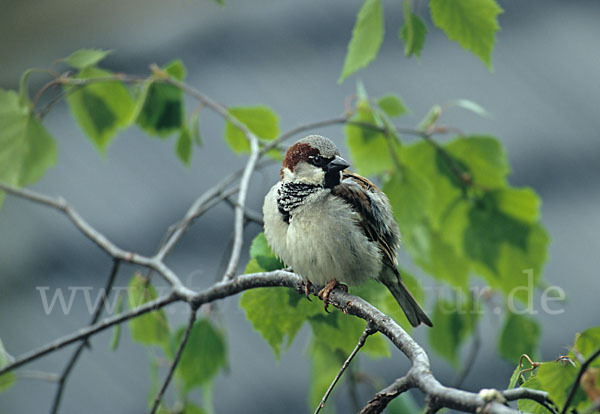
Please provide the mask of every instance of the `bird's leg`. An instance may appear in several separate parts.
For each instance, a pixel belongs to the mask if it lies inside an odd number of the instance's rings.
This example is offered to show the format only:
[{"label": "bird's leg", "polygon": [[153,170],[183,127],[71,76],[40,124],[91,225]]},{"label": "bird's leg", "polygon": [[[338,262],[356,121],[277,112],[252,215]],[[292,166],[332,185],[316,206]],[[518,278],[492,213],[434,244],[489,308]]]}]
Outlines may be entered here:
[{"label": "bird's leg", "polygon": [[306,281],[303,280],[304,290],[306,297],[309,301],[313,301],[310,298],[310,290],[312,286],[312,284],[309,279],[306,279]]},{"label": "bird's leg", "polygon": [[347,286],[340,283],[335,279],[333,279],[324,287],[319,291],[318,296],[323,300],[324,304],[324,310],[328,313],[329,297],[332,291],[335,287],[339,287],[346,292],[348,291]]}]

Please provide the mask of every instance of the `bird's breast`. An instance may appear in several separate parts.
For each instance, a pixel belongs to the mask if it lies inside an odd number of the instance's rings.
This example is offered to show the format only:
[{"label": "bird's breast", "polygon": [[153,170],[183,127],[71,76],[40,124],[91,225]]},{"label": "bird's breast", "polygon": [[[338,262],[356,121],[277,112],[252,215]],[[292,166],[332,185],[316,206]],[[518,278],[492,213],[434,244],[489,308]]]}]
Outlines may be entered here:
[{"label": "bird's breast", "polygon": [[316,284],[323,285],[333,279],[352,285],[358,284],[371,277],[376,277],[381,269],[381,253],[375,243],[368,239],[359,225],[361,218],[345,201],[332,195],[329,190],[322,190],[308,196],[301,205],[295,208],[290,219],[286,235],[287,258],[282,257],[295,271]]}]

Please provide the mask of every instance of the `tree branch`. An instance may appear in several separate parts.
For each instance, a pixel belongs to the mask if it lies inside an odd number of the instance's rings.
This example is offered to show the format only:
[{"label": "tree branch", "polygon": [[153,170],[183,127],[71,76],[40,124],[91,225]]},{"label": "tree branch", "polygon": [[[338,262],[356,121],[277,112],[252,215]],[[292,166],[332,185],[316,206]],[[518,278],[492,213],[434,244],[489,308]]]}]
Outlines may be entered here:
[{"label": "tree branch", "polygon": [[177,351],[174,357],[173,361],[170,366],[169,371],[154,401],[150,414],[155,414],[159,406],[161,400],[168,386],[183,352],[196,318],[197,308],[190,308],[190,314],[189,318],[188,323]]},{"label": "tree branch", "polygon": [[[390,339],[392,343],[408,357],[412,364],[406,376],[406,382],[400,385],[410,388],[417,387],[426,395],[430,412],[434,412],[443,407],[474,413],[485,407],[486,412],[492,414],[516,413],[517,412],[497,401],[488,401],[479,394],[446,387],[440,384],[431,372],[427,354],[395,321],[361,298],[335,288],[329,298],[331,304],[346,313],[359,317]],[[66,336],[18,358],[12,363],[0,369],[0,375],[66,346],[122,322],[165,306],[176,301],[185,301],[196,308],[203,304],[234,295],[245,290],[261,287],[287,287],[295,289],[298,293],[304,295],[304,285],[300,276],[284,270],[277,270],[240,276],[227,281],[222,281],[189,297],[179,295],[174,291],[169,295],[147,303],[131,311],[105,319],[99,323]],[[314,286],[312,294],[318,293]],[[508,393],[515,396],[515,390]],[[528,391],[519,391],[524,394]]]},{"label": "tree branch", "polygon": [[182,300],[174,291],[170,294],[156,299],[127,312],[107,318],[95,324],[77,331],[44,345],[17,358],[13,361],[0,369],[0,375],[15,369],[48,354],[63,348],[73,343],[91,336],[115,325],[144,314],[161,308],[171,303]]},{"label": "tree branch", "polygon": [[358,343],[350,354],[345,361],[330,385],[323,396],[321,401],[314,412],[314,414],[318,414],[322,408],[324,408],[326,402],[333,389],[349,365],[352,360],[364,345],[368,336],[370,336],[377,331],[368,323],[363,332],[359,338]]},{"label": "tree branch", "polygon": [[250,141],[251,152],[241,179],[237,203],[234,208],[234,240],[232,246],[232,250],[230,258],[223,280],[228,280],[233,277],[237,269],[243,244],[244,223],[245,211],[245,206],[250,180],[259,158],[259,150],[258,139],[251,132],[246,129],[240,129]]},{"label": "tree branch", "polygon": [[184,83],[178,81],[172,78],[169,78],[164,81],[173,85],[179,88],[191,96],[197,99],[203,104],[217,113],[237,128],[246,138],[249,142],[250,146],[250,154],[241,178],[237,202],[234,215],[234,240],[230,259],[223,280],[228,280],[232,278],[237,269],[243,243],[244,223],[244,211],[250,180],[259,158],[259,143],[258,139],[253,132],[248,129],[245,124],[241,122],[234,116],[230,114],[227,108],[213,100],[199,91]]},{"label": "tree branch", "polygon": [[383,411],[391,401],[404,392],[414,387],[412,381],[407,375],[396,380],[392,384],[378,392],[361,410],[359,414],[366,414],[379,413]]},{"label": "tree branch", "polygon": [[[52,405],[50,413],[54,414],[58,412],[64,389],[67,379],[78,360],[85,346],[88,346],[88,342],[86,338],[78,346],[65,367],[58,380],[58,386]],[[89,325],[93,325],[98,321],[105,303],[111,290],[120,265],[120,260],[114,259],[112,267],[105,287],[100,300],[98,301]]]},{"label": "tree branch", "polygon": [[61,197],[54,198],[23,188],[19,188],[0,182],[0,189],[12,195],[20,197],[55,209],[67,216],[72,223],[89,239],[115,259],[139,265],[157,271],[171,286],[178,295],[185,297],[191,297],[194,292],[184,286],[180,279],[175,274],[175,273],[164,264],[159,257],[151,258],[121,249],[109,240],[101,233],[94,228],[86,221]]}]

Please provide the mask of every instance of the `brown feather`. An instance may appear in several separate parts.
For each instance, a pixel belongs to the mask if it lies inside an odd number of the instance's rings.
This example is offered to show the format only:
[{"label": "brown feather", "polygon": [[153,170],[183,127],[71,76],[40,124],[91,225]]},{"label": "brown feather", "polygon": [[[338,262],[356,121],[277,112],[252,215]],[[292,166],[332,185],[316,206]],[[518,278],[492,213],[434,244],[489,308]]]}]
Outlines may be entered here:
[{"label": "brown feather", "polygon": [[[357,174],[344,170],[341,183],[332,189],[332,194],[342,198],[347,202],[361,215],[362,219],[359,224],[363,230],[368,239],[376,243],[383,254],[384,263],[395,269],[397,260],[396,257],[396,250],[398,241],[395,235],[381,226],[378,226],[373,214],[373,208],[369,197],[369,193],[379,193],[380,191],[377,186],[367,179]],[[359,185],[364,191],[356,187],[344,180],[350,180]]]}]

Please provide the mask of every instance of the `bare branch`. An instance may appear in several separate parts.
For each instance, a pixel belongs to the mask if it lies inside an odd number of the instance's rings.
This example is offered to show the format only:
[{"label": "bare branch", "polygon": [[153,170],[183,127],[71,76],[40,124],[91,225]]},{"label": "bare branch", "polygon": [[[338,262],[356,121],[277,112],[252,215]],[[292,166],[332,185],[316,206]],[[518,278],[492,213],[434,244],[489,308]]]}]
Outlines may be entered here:
[{"label": "bare branch", "polygon": [[244,211],[250,180],[259,159],[259,143],[258,139],[253,132],[248,129],[245,124],[241,122],[234,116],[230,114],[226,107],[218,103],[194,88],[172,78],[169,78],[164,81],[173,85],[179,88],[205,105],[220,115],[238,129],[246,138],[249,142],[250,146],[250,154],[241,178],[237,204],[235,208],[234,221],[234,239],[231,256],[223,280],[228,280],[232,278],[237,269],[243,243],[244,221]]},{"label": "bare branch", "polygon": [[245,206],[248,190],[250,183],[250,179],[258,161],[259,153],[258,139],[247,130],[246,136],[250,142],[251,152],[241,179],[237,203],[234,209],[234,239],[230,259],[223,280],[228,280],[233,277],[237,269],[243,244]]},{"label": "bare branch", "polygon": [[322,408],[324,408],[326,402],[333,389],[349,365],[352,360],[364,345],[368,336],[370,336],[377,331],[368,323],[363,332],[359,338],[358,343],[345,361],[330,385],[323,396],[321,401],[314,412],[314,414],[318,414]]},{"label": "bare branch", "polygon": [[0,189],[12,195],[16,196],[53,208],[66,215],[70,220],[84,235],[112,257],[112,258],[150,268],[160,273],[163,278],[167,281],[178,295],[186,297],[191,297],[193,292],[184,286],[179,278],[158,258],[149,258],[132,252],[126,251],[118,247],[93,227],[85,220],[61,197],[53,198],[27,189],[19,188],[0,182]]},{"label": "bare branch", "polygon": [[[256,211],[247,208],[244,210],[244,214],[247,221],[253,222],[262,226],[263,224],[263,219],[262,214]],[[238,205],[228,197],[224,200],[230,207],[234,208]]]},{"label": "bare branch", "polygon": [[[412,366],[406,376],[410,381],[409,385],[420,389],[426,395],[431,413],[444,407],[469,412],[476,412],[485,407],[486,412],[493,414],[513,413],[517,412],[497,401],[489,401],[479,394],[446,387],[440,384],[431,372],[428,357],[424,350],[392,319],[367,302],[360,298],[337,289],[331,293],[329,300],[331,304],[346,313],[362,318],[374,328],[389,338],[393,344],[411,360]],[[159,308],[176,301],[186,301],[194,307],[233,295],[245,290],[261,287],[289,287],[304,295],[303,279],[295,274],[282,270],[239,276],[231,280],[218,282],[212,286],[189,297],[182,296],[173,291],[170,295],[156,299],[128,312],[107,318],[96,324],[73,333],[22,356],[0,370],[0,375],[41,357],[117,324]],[[317,293],[313,286],[313,294]]]},{"label": "bare branch", "polygon": [[157,258],[161,260],[167,255],[194,221],[197,218],[224,199],[226,199],[238,191],[237,187],[226,190],[226,186],[236,178],[236,174],[231,174],[223,180],[217,185],[213,187],[196,199],[182,220],[177,224],[170,227],[174,230],[168,236],[156,255]]},{"label": "bare branch", "polygon": [[519,387],[503,391],[502,394],[507,401],[513,401],[523,399],[529,399],[537,402],[546,408],[552,413],[557,413],[557,411],[554,407],[556,406],[549,397],[547,392],[543,391],[526,388]]},{"label": "bare branch", "polygon": [[396,380],[392,384],[380,391],[365,405],[360,412],[360,414],[364,414],[379,413],[383,411],[391,401],[404,392],[414,387],[412,380],[407,375]]},{"label": "bare branch", "polygon": [[170,366],[169,371],[162,385],[160,390],[155,398],[150,414],[155,414],[159,406],[161,400],[168,386],[180,359],[190,334],[191,330],[196,319],[196,308],[190,308],[190,314],[187,326],[184,333],[178,349]]},{"label": "bare branch", "polygon": [[173,302],[182,300],[174,291],[170,294],[156,299],[127,312],[107,318],[95,324],[77,331],[38,348],[15,359],[12,363],[8,364],[0,369],[0,375],[4,374],[41,357],[65,347],[80,340],[85,339],[99,332],[133,318],[163,307]]},{"label": "bare branch", "polygon": [[[65,367],[58,380],[58,385],[50,413],[57,413],[59,408],[64,389],[67,379],[78,360],[83,350],[89,344],[86,337],[78,346]],[[98,321],[105,303],[111,290],[120,265],[120,260],[114,259],[112,267],[105,287],[100,300],[98,301],[89,325],[93,325]]]}]

